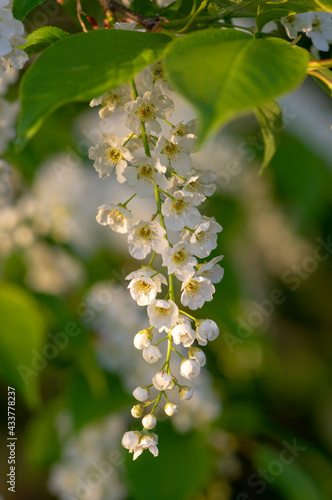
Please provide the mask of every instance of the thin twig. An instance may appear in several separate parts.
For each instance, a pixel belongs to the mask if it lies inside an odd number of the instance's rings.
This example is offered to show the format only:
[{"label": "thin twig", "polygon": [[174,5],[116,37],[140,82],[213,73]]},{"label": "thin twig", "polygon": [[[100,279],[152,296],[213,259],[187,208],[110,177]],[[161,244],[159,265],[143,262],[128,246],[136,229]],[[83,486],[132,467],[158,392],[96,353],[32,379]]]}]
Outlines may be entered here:
[{"label": "thin twig", "polygon": [[160,28],[160,24],[159,20],[153,19],[140,14],[133,11],[115,1],[111,0],[98,0],[100,4],[101,4],[105,11],[110,11],[114,13],[117,12],[122,13],[124,16],[133,20],[144,27],[148,31],[155,31]]},{"label": "thin twig", "polygon": [[81,0],[77,0],[77,16],[80,23],[84,32],[88,32],[88,31],[84,23],[82,18],[82,14],[87,15],[82,11]]}]

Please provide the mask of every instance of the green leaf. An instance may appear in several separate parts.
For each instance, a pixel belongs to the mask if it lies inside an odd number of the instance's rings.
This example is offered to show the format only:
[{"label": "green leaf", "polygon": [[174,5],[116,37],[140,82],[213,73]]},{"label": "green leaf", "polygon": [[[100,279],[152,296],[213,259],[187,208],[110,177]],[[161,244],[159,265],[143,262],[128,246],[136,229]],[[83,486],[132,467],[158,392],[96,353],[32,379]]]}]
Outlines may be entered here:
[{"label": "green leaf", "polygon": [[43,3],[47,0],[14,0],[13,3],[13,16],[17,19],[22,21],[29,12],[36,7],[42,3]]},{"label": "green leaf", "polygon": [[293,14],[322,10],[318,4],[315,0],[303,0],[299,1],[293,0],[287,0],[275,1],[272,0],[268,1],[263,1],[259,3],[256,21],[259,32],[268,22],[281,19],[283,17]]},{"label": "green leaf", "polygon": [[21,111],[18,126],[17,145],[22,146],[39,128],[46,116],[64,104],[75,101],[88,101],[111,88],[119,86],[132,78],[145,67],[162,57],[165,47],[170,40],[167,35],[104,29],[70,36],[48,47],[28,70],[22,80],[21,91]]},{"label": "green leaf", "polygon": [[261,127],[261,132],[264,142],[265,148],[261,168],[259,173],[262,174],[264,170],[269,164],[276,152],[282,128],[282,114],[279,106],[273,99],[269,102],[256,108],[255,113],[257,119]]},{"label": "green leaf", "polygon": [[52,44],[69,36],[70,34],[58,28],[50,26],[45,26],[34,31],[27,36],[27,44],[20,47],[27,53],[29,57],[36,54],[40,53]]},{"label": "green leaf", "polygon": [[165,62],[170,78],[177,90],[195,106],[201,118],[200,144],[204,141],[206,137],[227,121],[238,115],[248,111],[296,87],[305,78],[309,55],[306,51],[298,47],[293,47],[283,40],[275,38],[266,38],[254,39],[247,33],[231,30],[207,30],[191,34],[186,37],[180,38],[171,43],[166,54]]},{"label": "green leaf", "polygon": [[316,0],[317,5],[323,9],[323,10],[328,11],[332,11],[332,0]]},{"label": "green leaf", "polygon": [[44,322],[37,303],[25,290],[17,286],[1,283],[0,288],[0,377],[17,390],[26,400],[28,404],[32,406],[37,404],[39,399],[38,386],[37,386],[39,371],[34,362],[37,356],[41,354],[41,349],[43,341],[44,331]]}]

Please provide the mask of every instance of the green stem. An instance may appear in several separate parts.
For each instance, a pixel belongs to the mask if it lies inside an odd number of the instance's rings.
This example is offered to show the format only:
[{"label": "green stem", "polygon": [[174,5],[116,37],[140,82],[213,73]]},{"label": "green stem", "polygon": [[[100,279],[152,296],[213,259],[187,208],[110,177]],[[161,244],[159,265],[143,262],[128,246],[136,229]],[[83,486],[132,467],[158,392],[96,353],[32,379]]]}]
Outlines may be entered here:
[{"label": "green stem", "polygon": [[192,15],[187,23],[182,29],[177,32],[179,33],[183,33],[189,29],[191,25],[195,22],[196,18],[199,16],[200,12],[201,12],[205,9],[208,4],[210,0],[203,0],[201,3],[201,4],[194,14]]},{"label": "green stem", "polygon": [[130,83],[132,87],[133,91],[133,94],[135,101],[138,97],[138,93],[136,85],[134,80],[131,80]]},{"label": "green stem", "polygon": [[172,173],[170,174],[176,177],[177,177],[183,181],[184,181],[188,180],[184,177],[174,172],[170,172]]},{"label": "green stem", "polygon": [[169,336],[167,336],[163,338],[156,343],[155,346],[159,345],[160,343],[169,338],[167,337]]},{"label": "green stem", "polygon": [[154,414],[155,411],[164,392],[165,391],[160,391],[158,396],[155,401],[155,403],[150,413],[153,414]]},{"label": "green stem", "polygon": [[308,66],[308,71],[325,68],[331,68],[332,66],[332,59],[324,59],[326,60],[309,61]]},{"label": "green stem", "polygon": [[134,133],[131,133],[129,136],[122,145],[122,147],[126,146],[126,145],[131,139],[134,135]]},{"label": "green stem", "polygon": [[170,332],[169,331],[168,338],[168,345],[167,354],[166,358],[165,367],[167,367],[167,373],[171,375],[170,368],[170,361],[172,349],[172,337]]},{"label": "green stem", "polygon": [[174,289],[173,278],[173,274],[169,274],[169,289],[170,299],[174,302],[175,302]]},{"label": "green stem", "polygon": [[151,279],[162,272],[167,269],[167,266],[166,266],[163,268],[159,271],[158,271],[151,276],[150,277]]},{"label": "green stem", "polygon": [[125,203],[119,203],[119,206],[123,206],[121,207],[126,208],[127,204],[136,196],[136,193],[130,197]]},{"label": "green stem", "polygon": [[148,266],[151,266],[156,255],[156,252],[154,251],[150,260],[148,264]]},{"label": "green stem", "polygon": [[151,180],[151,181],[155,188],[156,189],[160,192],[167,196],[168,197],[174,200],[175,200],[175,197],[174,197],[162,189],[157,186],[153,180]]},{"label": "green stem", "polygon": [[151,154],[150,149],[146,132],[145,124],[142,121],[141,126],[141,134],[143,142],[145,152],[146,156],[151,157]]},{"label": "green stem", "polygon": [[154,400],[143,405],[145,407],[146,407],[152,404],[157,400],[155,398]]},{"label": "green stem", "polygon": [[172,128],[175,128],[175,125],[168,121],[169,120],[164,119],[162,120]]},{"label": "green stem", "polygon": [[164,230],[166,231],[166,227],[165,225],[163,216],[161,210],[161,201],[159,193],[159,189],[155,184],[155,191],[154,191],[157,208],[157,211],[159,215],[160,223]]},{"label": "green stem", "polygon": [[175,352],[183,359],[185,359],[183,355],[178,352],[174,347],[173,347],[170,348]]},{"label": "green stem", "polygon": [[186,312],[182,310],[179,310],[179,312],[187,316],[196,322],[198,321],[197,318],[194,317]]}]

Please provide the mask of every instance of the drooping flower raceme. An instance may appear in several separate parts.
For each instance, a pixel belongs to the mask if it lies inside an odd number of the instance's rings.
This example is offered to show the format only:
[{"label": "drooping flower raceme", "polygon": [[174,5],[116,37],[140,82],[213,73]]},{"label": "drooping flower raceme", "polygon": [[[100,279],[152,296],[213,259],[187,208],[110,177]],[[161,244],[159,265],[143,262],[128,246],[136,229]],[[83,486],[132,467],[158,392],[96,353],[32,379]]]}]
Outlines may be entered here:
[{"label": "drooping flower raceme", "polygon": [[[170,418],[179,411],[177,405],[169,399],[176,389],[181,400],[190,400],[194,390],[183,382],[196,378],[207,361],[201,347],[218,336],[219,330],[216,323],[209,319],[198,319],[182,308],[180,304],[194,311],[201,308],[206,301],[211,301],[215,290],[214,285],[223,278],[223,269],[218,262],[224,257],[218,256],[209,260],[208,256],[217,246],[217,235],[223,229],[215,219],[201,214],[200,207],[205,200],[215,192],[215,173],[208,170],[193,169],[191,154],[194,150],[197,138],[197,120],[175,124],[169,122],[174,106],[167,94],[168,84],[162,62],[157,62],[142,72],[137,81],[109,91],[91,102],[90,106],[100,106],[99,113],[101,118],[108,118],[117,108],[126,114],[126,125],[129,129],[128,137],[120,138],[112,134],[104,134],[98,144],[90,149],[89,156],[94,162],[94,167],[101,178],[109,177],[133,190],[132,196],[126,201],[116,204],[106,203],[98,208],[97,220],[100,224],[126,236],[130,255],[143,264],[127,276],[129,292],[138,305],[147,308],[146,324],[133,337],[134,346],[142,352],[143,359],[149,364],[157,366],[153,379],[133,389],[133,395],[137,402],[131,409],[133,418],[142,418],[143,429],[126,432],[121,443],[136,458],[147,448],[154,456],[158,455],[158,437],[150,431],[157,425],[156,409],[162,404],[165,414]],[[128,205],[134,197],[143,203],[150,198],[155,200],[155,208],[149,220],[135,220],[135,215]],[[172,354],[180,357],[177,376],[171,369],[170,361]],[[170,127],[169,133],[162,135],[162,120]],[[180,283],[175,290],[175,277]]]}]

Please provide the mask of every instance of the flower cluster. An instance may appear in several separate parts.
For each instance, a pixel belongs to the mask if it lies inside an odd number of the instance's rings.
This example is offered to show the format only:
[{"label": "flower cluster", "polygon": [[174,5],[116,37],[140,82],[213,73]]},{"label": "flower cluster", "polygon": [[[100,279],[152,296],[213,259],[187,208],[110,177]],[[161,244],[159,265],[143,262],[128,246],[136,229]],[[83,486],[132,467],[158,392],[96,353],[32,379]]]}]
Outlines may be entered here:
[{"label": "flower cluster", "polygon": [[295,39],[298,37],[298,33],[303,32],[311,39],[313,44],[317,49],[325,52],[329,50],[329,46],[332,42],[332,13],[319,11],[317,12],[311,12],[288,16],[281,19],[281,22],[285,28],[289,38]]},{"label": "flower cluster", "polygon": [[0,79],[4,76],[7,70],[11,67],[18,69],[22,69],[28,58],[27,54],[21,49],[17,47],[26,44],[26,40],[22,36],[24,32],[24,26],[22,22],[14,18],[11,8],[11,2],[8,0],[0,0]]},{"label": "flower cluster", "polygon": [[[89,155],[101,179],[114,175],[118,183],[132,187],[134,193],[127,201],[117,204],[105,204],[99,207],[96,219],[101,225],[108,226],[114,231],[127,236],[129,252],[132,257],[141,261],[150,256],[150,260],[127,276],[129,292],[139,306],[146,306],[149,324],[134,336],[134,346],[141,351],[144,359],[149,364],[160,363],[149,385],[138,386],[132,393],[139,403],[133,406],[131,413],[136,418],[142,418],[143,429],[125,433],[121,444],[132,453],[134,460],[147,448],[154,456],[158,455],[158,436],[152,432],[157,422],[155,413],[164,397],[164,413],[170,417],[179,411],[177,405],[169,399],[169,392],[176,389],[181,400],[190,400],[194,389],[181,383],[171,370],[171,356],[174,352],[180,359],[179,373],[181,377],[191,380],[198,376],[206,361],[205,355],[200,348],[216,338],[220,332],[217,325],[212,319],[198,319],[182,309],[175,297],[174,277],[180,281],[180,303],[192,310],[200,309],[206,301],[211,301],[215,290],[214,284],[223,278],[223,270],[219,263],[223,256],[216,257],[209,261],[205,260],[217,246],[217,235],[223,229],[214,218],[201,215],[199,208],[205,200],[215,192],[215,172],[194,169],[191,156],[196,146],[197,120],[173,124],[169,121],[174,109],[174,103],[167,94],[168,84],[162,63],[158,62],[142,72],[136,80],[117,89],[113,89],[92,101],[91,106],[100,105],[99,115],[103,119],[111,116],[115,109],[122,109],[126,116],[126,125],[132,132],[126,137],[120,138],[112,134],[103,134],[101,142],[90,148]],[[155,212],[149,220],[136,220],[128,205],[134,198],[147,199],[152,197],[155,201]],[[165,135],[162,129],[163,121],[170,129]],[[166,360],[162,362],[164,342]],[[150,396],[152,391],[157,391],[155,396]]]}]

